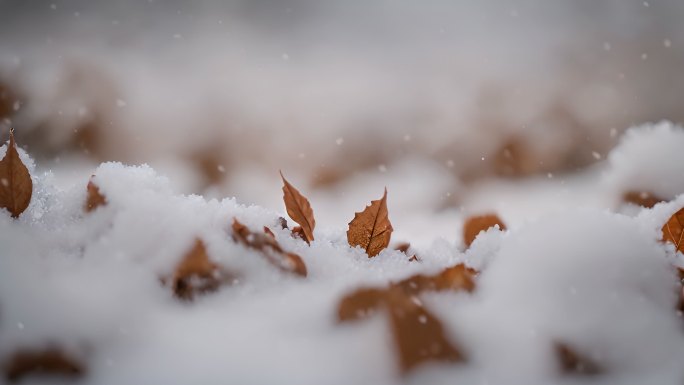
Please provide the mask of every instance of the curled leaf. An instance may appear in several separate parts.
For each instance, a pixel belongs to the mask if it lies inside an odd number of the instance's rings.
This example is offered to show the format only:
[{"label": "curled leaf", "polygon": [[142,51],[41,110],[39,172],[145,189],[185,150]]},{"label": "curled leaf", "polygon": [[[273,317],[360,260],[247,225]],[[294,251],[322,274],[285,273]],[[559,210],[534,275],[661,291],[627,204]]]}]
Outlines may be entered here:
[{"label": "curled leaf", "polygon": [[556,342],[554,345],[554,352],[561,371],[563,374],[570,375],[582,375],[587,376],[600,374],[604,372],[603,368],[591,359],[578,353],[567,344],[560,342]]},{"label": "curled leaf", "polygon": [[315,221],[313,211],[309,202],[299,191],[286,180],[281,172],[280,174],[284,184],[282,189],[284,194],[283,198],[288,215],[297,223],[301,226],[301,230],[304,236],[305,241],[309,243],[314,240],[313,231],[315,227]]},{"label": "curled leaf", "polygon": [[307,269],[301,257],[293,253],[285,252],[280,246],[274,237],[269,235],[251,232],[246,226],[234,218],[232,226],[234,241],[238,242],[249,248],[260,252],[261,255],[265,257],[268,262],[277,267],[283,271],[304,277],[307,275]]},{"label": "curled leaf", "polygon": [[468,248],[481,231],[485,231],[490,228],[498,225],[500,230],[506,230],[506,227],[502,220],[496,215],[492,214],[485,214],[487,215],[474,216],[467,219],[463,228],[463,239],[466,246]]},{"label": "curled leaf", "polygon": [[360,246],[364,249],[369,257],[374,257],[389,245],[390,240],[393,229],[388,217],[387,201],[387,190],[385,189],[383,197],[378,200],[371,201],[371,205],[367,206],[364,211],[356,213],[354,218],[349,224],[347,235],[349,245],[353,247]]},{"label": "curled leaf", "polygon": [[193,300],[195,293],[205,293],[217,290],[221,284],[221,272],[216,264],[211,261],[208,255],[203,240],[196,239],[192,248],[185,255],[175,270],[172,280],[174,294],[180,299],[185,300]]},{"label": "curled leaf", "polygon": [[662,228],[662,241],[672,243],[675,247],[676,251],[680,252],[684,252],[684,207],[672,215]]},{"label": "curled leaf", "polygon": [[4,370],[5,378],[10,382],[15,382],[20,380],[29,375],[57,375],[69,377],[80,377],[85,373],[85,369],[80,362],[69,356],[60,350],[55,348],[50,348],[46,350],[21,350],[14,353],[4,364]]},{"label": "curled leaf", "polygon": [[19,156],[14,138],[13,130],[10,130],[9,143],[4,157],[0,162],[0,208],[4,208],[8,210],[14,218],[18,218],[20,214],[24,212],[28,206],[31,200],[33,187],[30,173],[27,168],[21,160]]},{"label": "curled leaf", "polygon": [[101,206],[107,205],[106,197],[101,193],[99,187],[93,182],[92,177],[87,186],[87,197],[84,209],[86,212],[90,212]]},{"label": "curled leaf", "polygon": [[652,208],[658,203],[665,201],[665,200],[649,192],[641,191],[629,191],[624,194],[622,198],[624,202],[630,203],[647,208]]},{"label": "curled leaf", "polygon": [[392,332],[399,355],[401,372],[406,373],[423,363],[432,361],[453,362],[465,362],[465,356],[445,337],[443,327],[440,321],[425,308],[420,301],[415,300],[410,296],[406,296],[402,291],[395,288],[388,291],[387,301]]}]

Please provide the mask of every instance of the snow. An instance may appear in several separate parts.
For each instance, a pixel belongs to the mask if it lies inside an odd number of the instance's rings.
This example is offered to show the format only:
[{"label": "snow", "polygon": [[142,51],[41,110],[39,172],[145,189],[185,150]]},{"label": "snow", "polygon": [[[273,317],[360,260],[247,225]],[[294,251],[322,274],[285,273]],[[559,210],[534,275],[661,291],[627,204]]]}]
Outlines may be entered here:
[{"label": "snow", "polygon": [[609,155],[610,169],[607,178],[610,184],[615,188],[620,189],[622,193],[629,191],[648,192],[668,201],[684,191],[684,150],[684,129],[670,122],[664,121],[656,124],[647,124],[629,129],[623,136],[619,144]]},{"label": "snow", "polygon": [[[424,234],[434,234],[417,249],[421,262],[409,262],[404,254],[387,248],[372,260],[346,243],[344,220],[380,194],[383,184],[377,175],[359,175],[348,182],[362,186],[355,192],[326,199],[321,194],[310,199],[321,215],[310,247],[275,225],[284,210],[242,205],[232,198],[218,200],[175,193],[173,182],[148,166],[126,166],[119,163],[103,163],[91,174],[109,203],[88,214],[83,211],[89,173],[83,173],[77,183],[66,189],[49,173],[39,174],[25,152],[19,151],[34,175],[34,201],[17,221],[2,211],[0,220],[0,360],[21,348],[58,346],[83,362],[88,371],[81,384],[176,384],[199,383],[302,384],[397,383],[576,384],[583,378],[560,375],[551,346],[561,340],[600,364],[607,372],[590,380],[597,384],[681,383],[684,373],[678,359],[684,352],[682,320],[675,311],[678,285],[672,264],[684,265],[671,246],[660,243],[660,228],[671,214],[684,205],[684,187],[674,182],[677,141],[684,139],[681,129],[666,123],[632,129],[610,155],[603,174],[590,169],[573,178],[564,178],[566,187],[588,193],[558,195],[559,178],[541,178],[523,186],[518,197],[501,204],[509,231],[490,230],[480,234],[468,250],[462,250],[456,225],[464,213],[431,214],[436,223],[419,222]],[[421,298],[443,323],[450,339],[470,358],[464,365],[429,364],[401,379],[391,336],[384,314],[350,324],[338,324],[335,319],[337,302],[347,293],[361,286],[382,286],[417,273],[433,274],[460,261],[480,270],[475,293],[428,293]],[[238,275],[236,281],[189,303],[178,300],[160,280],[169,276],[197,237],[203,239],[212,262]],[[429,210],[416,186],[447,177],[432,165],[416,161],[386,169],[390,209],[399,240],[413,241],[410,231],[400,230],[414,212]],[[235,217],[254,231],[269,226],[285,250],[299,254],[308,267],[306,279],[281,273],[257,254],[232,241],[230,224]],[[675,199],[627,214],[608,210],[615,191],[626,188],[658,187],[655,192]],[[531,215],[510,207],[523,200],[523,188],[531,201],[547,196]],[[446,181],[429,191],[431,201],[457,181]],[[29,377],[24,384],[53,383],[51,378]],[[439,215],[452,215],[451,229],[434,230],[445,226]],[[400,176],[415,176],[415,184],[400,185]],[[639,184],[638,174],[652,184]]]}]

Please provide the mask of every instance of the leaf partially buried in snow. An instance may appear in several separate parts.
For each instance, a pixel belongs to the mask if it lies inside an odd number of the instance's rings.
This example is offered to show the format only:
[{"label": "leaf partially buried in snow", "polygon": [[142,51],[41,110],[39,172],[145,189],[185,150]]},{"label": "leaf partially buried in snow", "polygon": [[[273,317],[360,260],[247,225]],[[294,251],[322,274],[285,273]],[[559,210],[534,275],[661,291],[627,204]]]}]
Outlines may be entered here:
[{"label": "leaf partially buried in snow", "polygon": [[27,168],[21,160],[17,150],[12,129],[10,131],[9,143],[4,157],[0,162],[0,208],[4,208],[8,210],[14,218],[18,218],[20,214],[24,212],[28,206],[31,200],[33,187],[30,173]]},{"label": "leaf partially buried in snow", "polygon": [[500,218],[494,214],[485,214],[487,215],[473,216],[468,218],[463,227],[463,239],[466,247],[469,247],[480,232],[485,231],[490,228],[498,225],[500,230],[506,230],[506,226]]},{"label": "leaf partially buried in snow", "polygon": [[662,240],[665,242],[669,242],[673,244],[678,252],[684,252],[684,207],[670,217],[669,219],[662,228]]},{"label": "leaf partially buried in snow", "polygon": [[81,363],[56,348],[51,348],[44,350],[21,350],[14,353],[4,364],[4,374],[7,381],[12,382],[16,382],[30,375],[36,375],[44,377],[49,375],[67,377],[79,377],[83,375],[85,370]]},{"label": "leaf partially buried in snow", "polygon": [[568,375],[579,375],[588,376],[601,374],[603,372],[603,368],[592,359],[579,353],[566,344],[561,342],[556,342],[554,345],[554,351],[561,373]]},{"label": "leaf partially buried in snow", "polygon": [[473,291],[475,271],[460,264],[446,269],[439,273],[431,276],[419,274],[389,285],[387,289],[377,288],[361,288],[345,296],[338,305],[338,321],[345,322],[362,319],[382,309],[388,310],[393,337],[399,356],[401,373],[407,373],[424,362],[435,361],[460,362],[465,360],[464,356],[445,336],[441,322],[424,307],[418,296],[425,291],[458,290]]},{"label": "leaf partially buried in snow", "polygon": [[85,212],[90,212],[101,206],[108,204],[106,198],[100,191],[99,187],[96,185],[91,176],[91,179],[87,186],[87,195],[86,202],[84,208]]},{"label": "leaf partially buried in snow", "polygon": [[234,218],[232,226],[234,241],[238,242],[249,248],[259,251],[261,255],[265,257],[268,262],[286,272],[305,277],[307,276],[307,269],[302,259],[296,254],[284,251],[272,235],[252,232],[244,225]]},{"label": "leaf partially buried in snow", "polygon": [[286,180],[281,172],[280,174],[284,184],[282,189],[284,194],[283,198],[288,215],[297,223],[301,226],[301,230],[304,236],[305,241],[309,243],[314,240],[313,232],[315,227],[315,223],[314,214],[308,199],[303,196],[299,191]]},{"label": "leaf partially buried in snow", "polygon": [[389,245],[390,240],[393,229],[388,217],[387,200],[387,190],[385,189],[382,199],[372,201],[362,212],[356,213],[354,218],[349,224],[347,235],[348,242],[352,247],[361,246],[366,252],[369,257],[374,257]]},{"label": "leaf partially buried in snow", "polygon": [[195,239],[193,246],[185,255],[176,268],[172,279],[173,291],[177,298],[184,300],[192,300],[196,293],[205,293],[217,290],[221,284],[222,278],[222,274],[217,265],[211,261],[208,255],[203,241],[199,239]]},{"label": "leaf partially buried in snow", "polygon": [[627,191],[623,196],[623,201],[647,208],[652,208],[658,203],[665,201],[665,200],[651,193],[643,191],[640,192],[636,191]]},{"label": "leaf partially buried in snow", "polygon": [[406,295],[399,288],[390,288],[387,294],[387,302],[392,332],[395,344],[399,354],[400,368],[402,373],[406,373],[424,363],[433,361],[452,362],[460,362],[465,361],[464,355],[450,343],[444,334],[442,323],[424,307],[416,297]]}]

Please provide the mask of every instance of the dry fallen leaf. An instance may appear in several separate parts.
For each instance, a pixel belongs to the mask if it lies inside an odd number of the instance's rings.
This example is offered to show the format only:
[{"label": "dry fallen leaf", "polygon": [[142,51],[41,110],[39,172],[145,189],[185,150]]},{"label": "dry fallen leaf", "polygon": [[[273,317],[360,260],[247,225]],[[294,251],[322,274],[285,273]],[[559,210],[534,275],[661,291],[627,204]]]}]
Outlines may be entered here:
[{"label": "dry fallen leaf", "polygon": [[10,382],[16,382],[29,375],[33,374],[42,376],[49,375],[58,375],[70,377],[81,377],[85,372],[84,367],[77,361],[55,348],[51,348],[43,351],[21,350],[16,352],[4,363],[4,370],[5,378]]},{"label": "dry fallen leaf", "polygon": [[281,172],[280,174],[284,184],[282,189],[284,194],[283,198],[288,215],[297,223],[301,226],[301,231],[303,232],[305,241],[309,243],[314,240],[313,232],[315,227],[315,221],[313,211],[309,202],[299,191],[286,180]]},{"label": "dry fallen leaf", "polygon": [[464,355],[449,342],[445,336],[441,322],[426,309],[422,305],[415,297],[408,296],[398,288],[390,288],[387,297],[387,302],[394,339],[399,355],[401,372],[406,373],[423,363],[431,361],[461,362],[465,361]]},{"label": "dry fallen leaf", "polygon": [[286,272],[301,276],[306,277],[307,273],[306,266],[301,258],[296,254],[284,251],[277,242],[275,238],[269,235],[251,232],[247,227],[234,218],[232,227],[233,233],[233,239],[249,248],[259,251],[267,260],[271,264]]},{"label": "dry fallen leaf", "polygon": [[556,342],[554,345],[554,352],[561,371],[563,374],[572,375],[595,375],[603,373],[602,367],[589,358],[580,354],[564,343]]},{"label": "dry fallen leaf", "polygon": [[371,205],[367,206],[362,212],[356,213],[354,218],[349,224],[347,235],[348,242],[352,247],[359,246],[363,247],[369,257],[374,257],[389,245],[390,240],[393,229],[388,217],[387,203],[387,192],[386,188],[383,197],[378,200],[371,201]]},{"label": "dry fallen leaf", "polygon": [[477,272],[472,269],[467,267],[463,264],[459,264],[454,266],[446,268],[436,275],[430,276],[419,274],[410,277],[393,284],[392,285],[403,289],[407,294],[416,295],[426,291],[436,291],[451,290],[456,291],[463,290],[471,292],[475,289],[475,279]]},{"label": "dry fallen leaf", "polygon": [[388,289],[370,288],[361,288],[345,296],[338,305],[338,321],[342,322],[358,320],[385,308],[389,313],[394,340],[398,351],[402,373],[406,373],[426,361],[444,361],[457,362],[464,361],[464,355],[445,338],[442,326],[438,319],[426,310],[417,296],[424,291],[453,290],[473,291],[475,271],[461,264],[446,269],[432,277],[419,274],[389,285]]},{"label": "dry fallen leaf", "polygon": [[0,208],[4,208],[8,210],[14,218],[18,218],[20,214],[24,212],[30,203],[32,194],[33,187],[30,173],[19,157],[12,129],[10,129],[10,137],[8,146],[4,157],[0,162]]},{"label": "dry fallen leaf", "polygon": [[415,296],[427,291],[442,291],[447,290],[472,292],[475,288],[475,279],[477,272],[463,264],[459,264],[454,266],[446,268],[439,273],[431,276],[421,274],[417,274],[389,285],[388,289],[364,288],[359,289],[345,296],[338,307],[338,320],[342,321],[360,318],[370,313],[384,303],[388,290],[399,289],[409,296]]},{"label": "dry fallen leaf", "polygon": [[196,239],[192,248],[185,255],[175,270],[172,280],[174,294],[180,299],[185,300],[192,300],[196,293],[205,293],[217,290],[221,284],[221,272],[216,264],[211,261],[208,255],[203,240]]},{"label": "dry fallen leaf", "polygon": [[107,205],[106,197],[101,193],[99,187],[93,182],[92,177],[87,186],[87,196],[86,203],[84,209],[86,212],[90,212],[101,206]]},{"label": "dry fallen leaf", "polygon": [[500,230],[506,230],[506,227],[502,220],[497,216],[493,214],[485,214],[487,215],[474,216],[467,219],[463,227],[463,239],[466,247],[469,247],[479,233],[497,225],[498,225]]},{"label": "dry fallen leaf", "polygon": [[375,312],[384,303],[386,294],[385,290],[370,288],[363,288],[345,296],[340,303],[338,307],[338,321],[349,321],[363,318]]},{"label": "dry fallen leaf", "polygon": [[406,242],[404,242],[397,244],[394,248],[395,250],[400,251],[404,253],[408,253],[407,252],[410,247],[410,243]]},{"label": "dry fallen leaf", "polygon": [[652,208],[658,203],[665,201],[665,200],[655,195],[648,192],[628,191],[623,196],[623,201],[628,203],[632,203],[646,208]]},{"label": "dry fallen leaf", "polygon": [[662,240],[665,242],[669,242],[673,244],[678,252],[684,252],[684,207],[670,217],[669,219],[662,228]]}]

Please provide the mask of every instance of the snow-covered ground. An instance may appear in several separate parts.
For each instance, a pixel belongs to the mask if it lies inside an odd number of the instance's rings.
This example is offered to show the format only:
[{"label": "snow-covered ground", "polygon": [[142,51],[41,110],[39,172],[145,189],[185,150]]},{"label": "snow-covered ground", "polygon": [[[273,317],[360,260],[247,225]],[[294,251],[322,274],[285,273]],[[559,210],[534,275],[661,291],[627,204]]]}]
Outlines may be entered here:
[{"label": "snow-covered ground", "polygon": [[[66,177],[51,173],[22,154],[34,177],[34,194],[29,208],[16,220],[0,212],[0,359],[5,365],[16,351],[56,348],[81,364],[86,373],[77,381],[82,384],[423,384],[427,383],[510,384],[681,384],[684,378],[680,357],[684,354],[683,322],[676,310],[680,289],[674,266],[684,265],[672,246],[660,242],[662,225],[684,205],[684,129],[666,122],[630,129],[610,154],[590,168],[571,173],[518,180],[488,180],[465,188],[450,174],[428,162],[409,159],[398,165],[356,176],[335,187],[305,193],[316,213],[315,240],[309,245],[278,226],[278,217],[285,216],[277,170],[247,184],[256,195],[219,199],[177,193],[172,181],[149,167],[110,163]],[[474,292],[425,292],[419,299],[443,324],[447,339],[468,358],[463,364],[429,363],[402,377],[396,350],[385,312],[351,323],[337,322],[337,305],[346,294],[361,287],[381,287],[418,273],[433,274],[462,261],[480,271]],[[387,185],[389,216],[395,230],[391,242],[410,241],[421,261],[409,262],[406,255],[390,247],[370,260],[361,249],[348,247],[345,233],[354,213],[379,196]],[[198,296],[191,302],[178,300],[166,281],[197,239],[203,240],[210,260],[235,276],[217,291]],[[234,217],[257,233],[267,225],[284,250],[300,255],[309,271],[305,278],[284,273],[231,238]],[[461,226],[467,216],[489,211],[497,213],[507,225],[507,231],[491,229],[479,236],[468,250],[461,243]],[[561,372],[554,345],[561,342],[602,369],[591,377]],[[649,209],[621,202],[625,191],[650,192],[668,201]],[[84,209],[90,174],[108,203],[87,214]],[[57,380],[49,377],[25,377],[26,384],[53,384]]]}]

